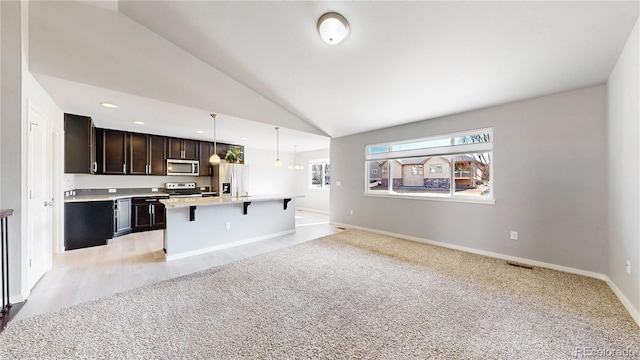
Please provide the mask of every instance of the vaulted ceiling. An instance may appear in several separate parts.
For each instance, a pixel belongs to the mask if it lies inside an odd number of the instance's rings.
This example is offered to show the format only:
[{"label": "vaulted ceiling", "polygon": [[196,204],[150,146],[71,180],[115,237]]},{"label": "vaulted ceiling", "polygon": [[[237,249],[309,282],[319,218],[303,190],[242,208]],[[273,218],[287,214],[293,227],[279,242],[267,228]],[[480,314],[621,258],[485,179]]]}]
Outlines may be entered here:
[{"label": "vaulted ceiling", "polygon": [[[497,2],[426,1],[422,2],[340,2],[132,1],[78,2],[30,2],[30,70],[64,111],[89,114],[102,126],[131,129],[133,120],[144,120],[150,132],[186,135],[202,129],[208,137],[211,131],[209,112],[219,113],[219,131],[233,141],[260,148],[273,148],[274,126],[281,126],[284,146],[297,144],[302,151],[328,146],[327,139],[451,114],[606,82],[639,15],[639,1]],[[350,22],[350,37],[336,46],[322,42],[315,27],[319,16],[332,10],[340,13]],[[124,104],[114,112],[99,107],[101,100]]]}]

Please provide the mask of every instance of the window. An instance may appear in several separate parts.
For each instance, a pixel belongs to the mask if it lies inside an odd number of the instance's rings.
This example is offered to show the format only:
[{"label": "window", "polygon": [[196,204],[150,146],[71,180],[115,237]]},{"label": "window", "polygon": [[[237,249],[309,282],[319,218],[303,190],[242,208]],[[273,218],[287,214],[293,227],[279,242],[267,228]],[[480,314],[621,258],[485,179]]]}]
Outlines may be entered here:
[{"label": "window", "polygon": [[404,197],[475,202],[493,202],[492,167],[493,148],[492,143],[492,129],[481,129],[437,136],[427,138],[381,144],[368,145],[365,150],[367,177],[366,193],[371,195]]},{"label": "window", "polygon": [[309,168],[311,173],[310,176],[311,181],[310,183],[310,187],[315,188],[330,188],[330,165],[329,161],[311,161],[309,164]]}]

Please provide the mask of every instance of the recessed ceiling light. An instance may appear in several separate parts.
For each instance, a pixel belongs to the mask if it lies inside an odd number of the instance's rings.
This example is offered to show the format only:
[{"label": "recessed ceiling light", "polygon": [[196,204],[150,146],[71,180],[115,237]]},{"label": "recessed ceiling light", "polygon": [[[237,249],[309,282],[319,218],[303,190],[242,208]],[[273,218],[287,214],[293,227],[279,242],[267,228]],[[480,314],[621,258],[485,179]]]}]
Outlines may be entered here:
[{"label": "recessed ceiling light", "polygon": [[246,137],[242,137],[241,140],[248,140],[248,138]]},{"label": "recessed ceiling light", "polygon": [[141,121],[133,121],[134,124],[140,125],[144,125],[145,123]]},{"label": "recessed ceiling light", "polygon": [[196,133],[200,134],[204,134],[205,132],[201,130],[196,130]]},{"label": "recessed ceiling light", "polygon": [[102,102],[101,105],[107,108],[114,108],[112,109],[118,108],[118,105],[111,103],[106,102]]}]

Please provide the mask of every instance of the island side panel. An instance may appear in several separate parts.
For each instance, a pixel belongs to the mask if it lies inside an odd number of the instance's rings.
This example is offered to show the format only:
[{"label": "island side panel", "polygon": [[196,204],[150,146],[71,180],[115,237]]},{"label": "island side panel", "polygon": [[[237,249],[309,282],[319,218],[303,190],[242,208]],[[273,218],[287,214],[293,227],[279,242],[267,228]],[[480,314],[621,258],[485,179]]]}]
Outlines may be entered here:
[{"label": "island side panel", "polygon": [[[228,247],[247,242],[259,240],[295,232],[295,200],[290,201],[285,211],[282,199],[267,201],[254,201],[248,206],[247,215],[243,215],[243,203],[232,203],[209,206],[197,205],[195,213],[195,221],[190,221],[190,207],[166,207],[166,227],[164,231],[164,244],[167,260],[172,260]],[[231,228],[226,229],[227,222]]]}]

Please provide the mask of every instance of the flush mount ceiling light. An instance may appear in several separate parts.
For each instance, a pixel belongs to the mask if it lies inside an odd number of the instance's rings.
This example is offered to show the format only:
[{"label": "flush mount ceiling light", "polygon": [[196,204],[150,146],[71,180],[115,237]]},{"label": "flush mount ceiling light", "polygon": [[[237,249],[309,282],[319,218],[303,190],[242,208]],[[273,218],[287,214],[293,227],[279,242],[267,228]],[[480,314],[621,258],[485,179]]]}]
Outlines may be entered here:
[{"label": "flush mount ceiling light", "polygon": [[196,130],[195,132],[199,134],[204,134],[205,132],[201,130]]},{"label": "flush mount ceiling light", "polygon": [[276,133],[277,154],[277,158],[274,163],[274,166],[281,166],[282,163],[281,162],[279,158],[279,127],[275,127]]},{"label": "flush mount ceiling light", "polygon": [[209,161],[212,164],[217,164],[221,162],[220,158],[217,154],[216,130],[216,120],[217,114],[210,114],[210,115],[213,119],[213,131],[214,149],[214,153],[210,156]]},{"label": "flush mount ceiling light", "polygon": [[337,44],[344,40],[349,35],[349,25],[346,19],[340,14],[333,12],[329,12],[321,16],[318,21],[317,26],[318,31],[323,40],[327,43],[333,45]]},{"label": "flush mount ceiling light", "polygon": [[133,121],[134,124],[140,125],[144,125],[145,123],[141,121]]},{"label": "flush mount ceiling light", "polygon": [[102,102],[101,104],[103,107],[115,109],[116,108],[118,108],[118,105],[111,103],[106,102]]}]

